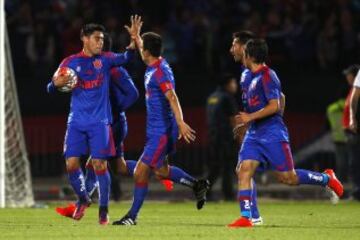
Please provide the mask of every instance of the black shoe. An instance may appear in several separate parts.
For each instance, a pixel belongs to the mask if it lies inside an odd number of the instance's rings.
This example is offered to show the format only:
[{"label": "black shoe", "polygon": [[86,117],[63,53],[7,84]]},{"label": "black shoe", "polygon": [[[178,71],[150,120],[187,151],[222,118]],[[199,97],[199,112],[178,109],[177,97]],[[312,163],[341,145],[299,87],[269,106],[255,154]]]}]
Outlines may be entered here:
[{"label": "black shoe", "polygon": [[116,221],[113,222],[112,225],[137,225],[136,221],[127,214],[128,215],[126,215],[122,218],[120,220]]},{"label": "black shoe", "polygon": [[207,180],[199,180],[194,184],[193,189],[194,193],[197,200],[197,208],[198,210],[202,209],[204,205],[206,202],[206,196],[207,192],[210,188],[210,182]]}]

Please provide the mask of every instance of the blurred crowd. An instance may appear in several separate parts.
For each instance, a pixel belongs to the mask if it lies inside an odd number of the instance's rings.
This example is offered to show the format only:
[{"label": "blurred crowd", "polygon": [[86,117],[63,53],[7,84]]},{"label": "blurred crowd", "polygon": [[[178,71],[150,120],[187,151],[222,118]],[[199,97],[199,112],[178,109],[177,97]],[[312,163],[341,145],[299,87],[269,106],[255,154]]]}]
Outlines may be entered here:
[{"label": "blurred crowd", "polygon": [[[15,64],[21,67],[22,73],[26,74],[26,67],[30,65],[30,70],[36,69],[34,74],[41,76],[54,68],[62,58],[80,50],[79,31],[83,23],[96,22],[104,24],[114,40],[114,50],[122,51],[128,42],[128,37],[123,27],[129,20],[130,15],[136,13],[142,15],[145,21],[144,30],[152,30],[164,35],[165,49],[164,54],[173,65],[189,71],[202,71],[206,69],[223,70],[232,61],[228,53],[232,32],[241,29],[248,29],[267,39],[271,49],[269,61],[275,64],[290,64],[297,66],[320,67],[324,69],[341,68],[355,62],[360,57],[360,0],[212,0],[157,0],[151,1],[129,0],[109,0],[105,1],[81,0],[5,0],[7,23]],[[34,69],[33,66],[42,66]]]}]

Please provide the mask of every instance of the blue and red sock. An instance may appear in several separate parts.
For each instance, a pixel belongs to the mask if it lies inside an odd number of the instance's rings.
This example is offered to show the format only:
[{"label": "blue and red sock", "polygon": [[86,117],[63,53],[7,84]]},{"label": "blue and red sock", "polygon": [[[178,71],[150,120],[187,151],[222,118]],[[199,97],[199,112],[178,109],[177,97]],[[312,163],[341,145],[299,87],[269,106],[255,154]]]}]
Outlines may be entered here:
[{"label": "blue and red sock", "polygon": [[97,180],[95,172],[93,167],[91,163],[88,163],[85,168],[86,168],[86,173],[85,182],[86,190],[89,196],[91,196],[95,190],[98,184],[97,185]]},{"label": "blue and red sock", "polygon": [[249,219],[252,217],[251,212],[251,189],[248,189],[244,190],[239,190],[238,193],[238,199],[240,207],[240,212],[242,217],[245,217]]},{"label": "blue and red sock", "polygon": [[299,184],[317,185],[326,186],[329,180],[329,178],[327,174],[301,169],[295,169],[298,179]]},{"label": "blue and red sock", "polygon": [[68,170],[68,177],[71,185],[78,197],[80,202],[85,202],[89,201],[89,198],[86,190],[84,176],[82,171],[81,168],[76,168],[78,169]]},{"label": "blue and red sock", "polygon": [[137,163],[137,161],[133,160],[126,160],[126,165],[128,173],[129,174],[127,175],[132,177],[134,175],[134,171]]},{"label": "blue and red sock", "polygon": [[252,187],[251,192],[252,190],[251,197],[251,217],[254,218],[259,218],[260,216],[260,215],[257,204],[257,191],[256,184],[253,178],[252,181]]},{"label": "blue and red sock", "polygon": [[173,182],[181,184],[187,186],[191,188],[193,187],[196,181],[197,180],[179,168],[174,166],[170,166],[170,169],[168,179],[172,180]]},{"label": "blue and red sock", "polygon": [[95,169],[95,172],[99,186],[98,193],[99,191],[99,206],[102,207],[107,207],[109,203],[110,194],[111,184],[111,180],[110,175],[108,169],[104,169],[106,170],[96,171]]},{"label": "blue and red sock", "polygon": [[148,182],[139,182],[135,183],[133,202],[131,208],[128,213],[129,215],[132,219],[136,219],[141,207],[142,206],[148,191]]}]

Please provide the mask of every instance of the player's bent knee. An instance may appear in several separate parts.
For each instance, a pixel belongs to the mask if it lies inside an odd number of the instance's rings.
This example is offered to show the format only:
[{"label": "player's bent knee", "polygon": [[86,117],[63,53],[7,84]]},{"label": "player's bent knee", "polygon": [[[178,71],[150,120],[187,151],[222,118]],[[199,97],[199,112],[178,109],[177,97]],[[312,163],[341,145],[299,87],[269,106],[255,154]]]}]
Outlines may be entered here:
[{"label": "player's bent knee", "polygon": [[100,160],[96,159],[92,161],[93,165],[95,171],[103,171],[107,169],[107,161],[105,160]]},{"label": "player's bent knee", "polygon": [[77,169],[80,168],[79,160],[76,158],[68,158],[66,161],[66,167],[67,171],[72,171]]}]

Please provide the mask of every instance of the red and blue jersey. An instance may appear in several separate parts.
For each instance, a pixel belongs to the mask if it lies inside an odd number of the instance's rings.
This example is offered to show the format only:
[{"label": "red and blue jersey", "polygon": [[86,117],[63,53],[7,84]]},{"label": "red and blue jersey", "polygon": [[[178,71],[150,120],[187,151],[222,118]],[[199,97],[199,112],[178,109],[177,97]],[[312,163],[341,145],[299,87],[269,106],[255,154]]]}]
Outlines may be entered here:
[{"label": "red and blue jersey", "polygon": [[129,61],[133,53],[130,51],[122,54],[110,52],[104,52],[99,55],[90,57],[81,52],[65,58],[60,65],[59,68],[66,67],[73,69],[77,74],[78,80],[76,87],[72,91],[72,95],[71,99],[70,112],[68,118],[68,123],[72,123],[89,124],[101,122],[105,124],[109,124],[112,123],[112,115],[109,97],[110,69],[115,66],[121,65]]},{"label": "red and blue jersey", "polygon": [[[267,66],[265,65],[255,72],[245,69],[242,74],[240,83],[242,91],[242,100],[244,104],[244,110],[248,113],[252,113],[260,110],[268,104],[270,100],[274,99],[281,100],[281,84],[275,72]],[[259,141],[264,143],[271,142],[288,142],[289,138],[287,129],[283,121],[282,115],[279,113],[252,122],[246,134],[244,141]]]},{"label": "red and blue jersey", "polygon": [[157,62],[152,65],[148,66],[145,73],[144,82],[145,86],[146,94],[147,124],[147,135],[152,134],[162,134],[169,133],[172,129],[174,127],[175,119],[169,103],[166,98],[165,94],[168,90],[175,89],[175,82],[172,70],[166,60],[161,57]]}]

